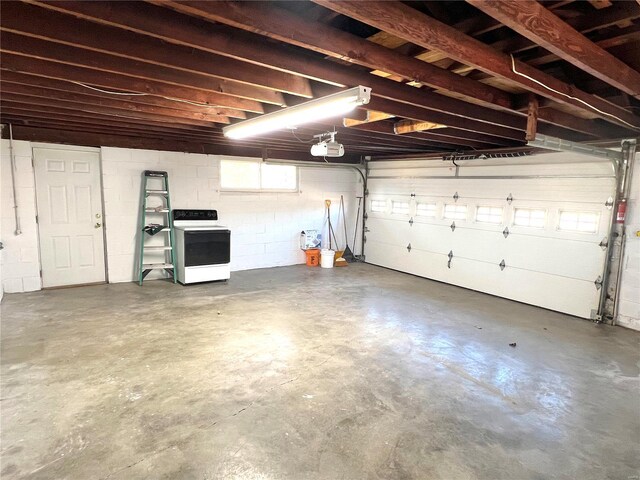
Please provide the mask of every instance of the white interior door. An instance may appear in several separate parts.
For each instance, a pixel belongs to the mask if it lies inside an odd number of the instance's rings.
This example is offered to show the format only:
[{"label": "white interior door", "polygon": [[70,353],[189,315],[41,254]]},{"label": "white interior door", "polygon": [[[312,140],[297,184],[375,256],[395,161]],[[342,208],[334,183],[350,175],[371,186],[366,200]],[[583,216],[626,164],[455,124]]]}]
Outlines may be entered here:
[{"label": "white interior door", "polygon": [[498,164],[483,166],[471,162],[455,168],[441,162],[371,162],[368,187],[365,256],[367,262],[405,272],[586,318],[598,307],[600,292],[597,282],[603,273],[609,224],[612,212],[607,202],[614,192],[615,182],[609,162],[563,163],[565,157],[549,154],[531,158],[523,165]]},{"label": "white interior door", "polygon": [[102,198],[101,194],[99,154],[91,151],[34,148],[34,156],[42,277],[43,287],[50,287],[101,282],[105,281]]}]

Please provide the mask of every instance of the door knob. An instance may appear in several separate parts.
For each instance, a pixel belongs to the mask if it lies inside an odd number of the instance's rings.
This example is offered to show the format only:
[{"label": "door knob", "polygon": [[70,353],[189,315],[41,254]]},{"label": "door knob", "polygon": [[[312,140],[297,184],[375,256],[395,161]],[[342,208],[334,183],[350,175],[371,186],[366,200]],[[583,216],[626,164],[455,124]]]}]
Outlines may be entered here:
[{"label": "door knob", "polygon": [[97,222],[94,227],[95,229],[96,227],[96,229],[101,227],[102,225],[102,224]]}]

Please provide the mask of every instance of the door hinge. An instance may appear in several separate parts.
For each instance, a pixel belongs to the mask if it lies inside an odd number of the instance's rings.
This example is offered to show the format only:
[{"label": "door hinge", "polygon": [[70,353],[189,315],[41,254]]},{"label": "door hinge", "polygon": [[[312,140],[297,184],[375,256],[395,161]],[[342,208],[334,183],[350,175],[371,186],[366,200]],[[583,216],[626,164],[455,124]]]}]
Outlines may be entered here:
[{"label": "door hinge", "polygon": [[606,237],[604,237],[600,243],[599,242],[599,246],[603,249],[601,250],[606,250],[608,246],[608,238]]},{"label": "door hinge", "polygon": [[500,263],[499,266],[502,272],[505,269],[506,265],[504,258]]},{"label": "door hinge", "polygon": [[600,274],[594,282],[596,289],[599,290],[601,289],[603,284],[603,280],[601,275]]},{"label": "door hinge", "polygon": [[410,252],[412,248],[411,244],[409,243],[406,248],[409,253],[410,253]]},{"label": "door hinge", "polygon": [[455,232],[456,224],[455,226],[455,221],[453,221],[451,225],[450,226],[450,227],[453,233],[454,230]]},{"label": "door hinge", "polygon": [[611,210],[613,206],[614,202],[614,201],[613,197],[609,196],[605,203],[605,205],[607,208],[607,209]]},{"label": "door hinge", "polygon": [[513,199],[513,197],[511,193],[510,193],[506,199],[507,203],[510,204],[512,203]]},{"label": "door hinge", "polygon": [[455,194],[453,196],[454,201],[455,201],[456,203],[459,198],[458,192],[455,192]]},{"label": "door hinge", "polygon": [[411,225],[409,226],[412,226],[414,222],[413,218],[411,217],[408,223]]},{"label": "door hinge", "polygon": [[447,266],[450,270],[451,266],[451,262],[454,255],[452,249],[447,256],[448,256],[448,261]]},{"label": "door hinge", "polygon": [[506,238],[508,237],[510,233],[508,227],[506,227],[503,231],[503,233],[502,231],[504,237]]}]

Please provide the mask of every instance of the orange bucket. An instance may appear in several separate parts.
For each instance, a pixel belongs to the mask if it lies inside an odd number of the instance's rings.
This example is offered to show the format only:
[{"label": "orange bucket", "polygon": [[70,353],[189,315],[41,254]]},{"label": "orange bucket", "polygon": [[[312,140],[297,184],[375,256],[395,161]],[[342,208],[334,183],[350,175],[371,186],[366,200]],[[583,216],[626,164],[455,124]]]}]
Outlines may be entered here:
[{"label": "orange bucket", "polygon": [[320,250],[318,249],[307,249],[306,251],[305,249],[306,259],[306,265],[309,266],[319,266]]}]

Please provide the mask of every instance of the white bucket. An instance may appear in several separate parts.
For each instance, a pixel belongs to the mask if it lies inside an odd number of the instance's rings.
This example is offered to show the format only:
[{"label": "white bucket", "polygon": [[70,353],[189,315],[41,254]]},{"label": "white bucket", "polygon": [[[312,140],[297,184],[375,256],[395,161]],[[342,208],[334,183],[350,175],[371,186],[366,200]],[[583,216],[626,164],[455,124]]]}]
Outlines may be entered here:
[{"label": "white bucket", "polygon": [[334,267],[334,263],[335,251],[327,249],[322,249],[321,252],[321,267],[324,268],[332,268]]}]

